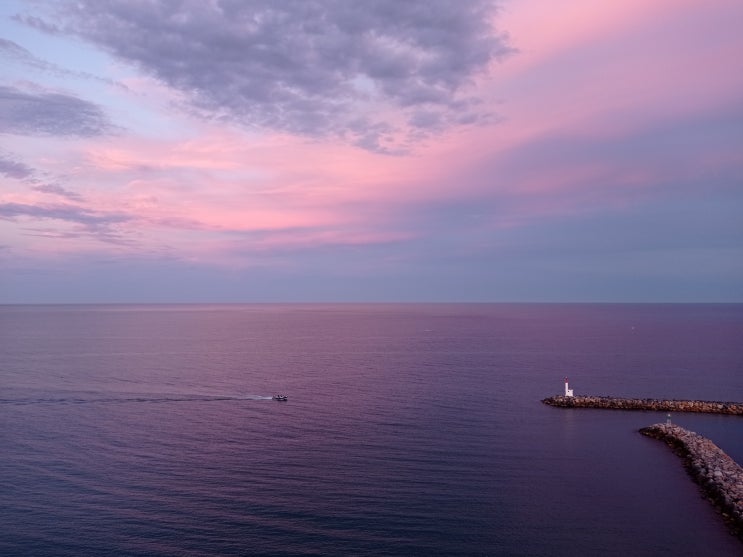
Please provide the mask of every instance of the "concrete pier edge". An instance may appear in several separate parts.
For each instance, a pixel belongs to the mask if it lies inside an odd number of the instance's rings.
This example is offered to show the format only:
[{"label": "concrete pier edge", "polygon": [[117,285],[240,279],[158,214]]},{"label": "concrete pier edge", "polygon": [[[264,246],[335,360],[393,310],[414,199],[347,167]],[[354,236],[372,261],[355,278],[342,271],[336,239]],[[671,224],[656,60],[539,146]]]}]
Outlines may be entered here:
[{"label": "concrete pier edge", "polygon": [[699,486],[707,498],[720,512],[734,534],[743,542],[743,468],[710,440],[696,433],[673,424],[656,424],[639,430],[643,435],[663,441],[671,447],[677,455],[681,457],[688,472]]}]

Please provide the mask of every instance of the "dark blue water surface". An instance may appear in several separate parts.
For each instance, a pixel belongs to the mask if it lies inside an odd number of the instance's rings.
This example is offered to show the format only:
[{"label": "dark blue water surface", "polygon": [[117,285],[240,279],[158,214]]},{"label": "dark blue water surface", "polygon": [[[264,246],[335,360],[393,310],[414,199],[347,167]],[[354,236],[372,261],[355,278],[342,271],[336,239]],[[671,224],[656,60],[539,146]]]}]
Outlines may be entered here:
[{"label": "dark blue water surface", "polygon": [[[555,409],[539,401],[562,390],[562,376],[568,375],[577,394],[743,400],[743,305],[185,305],[181,306],[3,306],[0,315],[0,555],[446,555],[650,555],[654,556],[741,555],[743,548],[684,471],[680,461],[664,444],[641,436],[636,429],[667,419],[659,413]],[[712,439],[739,462],[743,462],[743,418],[677,414],[671,419]],[[288,403],[269,399],[277,391],[289,395]]]}]

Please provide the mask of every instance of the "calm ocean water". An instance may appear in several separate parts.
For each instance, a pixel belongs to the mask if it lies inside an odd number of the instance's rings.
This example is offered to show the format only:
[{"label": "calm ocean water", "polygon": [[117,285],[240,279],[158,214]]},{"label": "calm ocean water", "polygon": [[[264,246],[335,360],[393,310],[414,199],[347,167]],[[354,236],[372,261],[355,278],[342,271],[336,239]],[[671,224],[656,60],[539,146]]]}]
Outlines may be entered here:
[{"label": "calm ocean water", "polygon": [[[642,555],[655,556],[742,555],[743,545],[732,536],[667,446],[636,433],[639,427],[666,420],[663,413],[551,409],[539,401],[562,390],[562,376],[568,375],[577,394],[743,400],[743,305],[184,305],[180,306],[0,306],[0,555],[179,555],[448,555]],[[743,464],[743,418],[678,414],[673,421],[707,436]],[[269,399],[277,391],[289,395],[288,403]]]}]

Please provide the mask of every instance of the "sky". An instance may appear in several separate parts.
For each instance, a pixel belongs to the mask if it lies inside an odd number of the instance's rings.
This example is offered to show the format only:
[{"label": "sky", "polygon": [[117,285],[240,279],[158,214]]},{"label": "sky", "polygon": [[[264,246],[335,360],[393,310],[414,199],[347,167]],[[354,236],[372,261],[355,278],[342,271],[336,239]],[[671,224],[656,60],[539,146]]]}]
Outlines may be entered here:
[{"label": "sky", "polygon": [[368,0],[3,0],[0,13],[0,303],[455,302],[743,302],[743,3],[738,0],[625,0],[619,3],[590,0]]}]

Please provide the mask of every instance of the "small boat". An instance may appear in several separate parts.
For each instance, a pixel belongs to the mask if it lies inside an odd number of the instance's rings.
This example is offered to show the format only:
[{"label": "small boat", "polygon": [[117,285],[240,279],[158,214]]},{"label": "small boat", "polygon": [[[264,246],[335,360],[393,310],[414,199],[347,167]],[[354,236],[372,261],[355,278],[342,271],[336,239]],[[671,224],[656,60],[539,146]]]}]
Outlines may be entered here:
[{"label": "small boat", "polygon": [[285,395],[279,394],[272,396],[273,400],[280,401],[287,401],[288,399],[289,398]]}]

